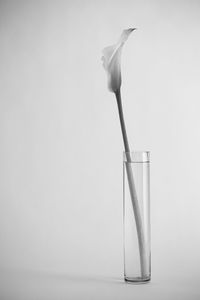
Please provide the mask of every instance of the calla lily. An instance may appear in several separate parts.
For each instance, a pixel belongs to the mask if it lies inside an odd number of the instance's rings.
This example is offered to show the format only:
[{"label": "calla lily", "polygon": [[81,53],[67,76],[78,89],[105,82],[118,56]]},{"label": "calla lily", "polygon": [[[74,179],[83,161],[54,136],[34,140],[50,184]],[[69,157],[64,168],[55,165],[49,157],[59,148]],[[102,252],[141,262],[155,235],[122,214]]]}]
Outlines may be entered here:
[{"label": "calla lily", "polygon": [[109,46],[103,49],[103,56],[102,58],[104,67],[107,72],[108,78],[108,87],[110,91],[115,93],[119,91],[121,86],[121,56],[122,48],[125,42],[128,38],[131,32],[137,28],[131,28],[123,31],[117,43],[111,46]]},{"label": "calla lily", "polygon": [[124,118],[123,111],[121,95],[120,86],[121,88],[121,58],[122,48],[124,44],[128,38],[131,32],[137,28],[131,28],[123,31],[118,42],[111,46],[107,47],[103,49],[103,55],[102,59],[103,61],[103,65],[107,73],[108,77],[108,87],[111,92],[115,93],[116,98],[118,107],[120,123],[121,127],[124,145],[125,150],[128,164],[126,164],[126,169],[129,187],[132,204],[134,212],[137,232],[140,256],[141,274],[142,278],[145,278],[146,274],[148,274],[147,268],[148,268],[146,252],[145,251],[145,239],[143,227],[143,223],[135,187],[134,178],[131,166],[131,158],[130,151]]}]

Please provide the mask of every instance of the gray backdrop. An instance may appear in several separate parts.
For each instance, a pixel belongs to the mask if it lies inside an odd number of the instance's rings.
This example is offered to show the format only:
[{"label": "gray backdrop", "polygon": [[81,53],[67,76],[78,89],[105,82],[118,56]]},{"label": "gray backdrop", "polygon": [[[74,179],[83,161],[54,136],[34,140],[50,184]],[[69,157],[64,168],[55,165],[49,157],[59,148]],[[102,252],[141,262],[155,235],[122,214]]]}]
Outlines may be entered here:
[{"label": "gray backdrop", "polygon": [[[182,1],[83,0],[63,1],[0,1],[0,278],[0,295],[2,300],[21,299],[132,299],[133,295],[140,299],[200,299],[199,281],[200,251],[200,192],[199,169],[200,137],[199,130],[200,92],[199,88],[200,72],[200,2],[192,0]],[[132,150],[151,150],[151,210],[152,232],[152,281],[149,285],[135,286],[123,284],[122,176],[122,140],[114,95],[107,90],[106,75],[101,63],[101,49],[116,42],[123,28],[138,27],[137,31],[133,32],[123,49],[122,64],[122,95],[128,134]]]}]

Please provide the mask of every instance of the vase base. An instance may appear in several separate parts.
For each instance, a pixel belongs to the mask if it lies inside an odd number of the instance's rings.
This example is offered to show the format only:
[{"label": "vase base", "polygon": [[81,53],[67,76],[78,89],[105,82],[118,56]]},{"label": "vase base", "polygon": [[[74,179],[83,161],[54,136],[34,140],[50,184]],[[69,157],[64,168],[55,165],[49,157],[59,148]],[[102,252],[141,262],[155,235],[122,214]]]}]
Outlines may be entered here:
[{"label": "vase base", "polygon": [[148,283],[151,279],[151,277],[149,276],[147,276],[143,278],[139,277],[124,277],[125,282],[129,283],[136,284]]}]

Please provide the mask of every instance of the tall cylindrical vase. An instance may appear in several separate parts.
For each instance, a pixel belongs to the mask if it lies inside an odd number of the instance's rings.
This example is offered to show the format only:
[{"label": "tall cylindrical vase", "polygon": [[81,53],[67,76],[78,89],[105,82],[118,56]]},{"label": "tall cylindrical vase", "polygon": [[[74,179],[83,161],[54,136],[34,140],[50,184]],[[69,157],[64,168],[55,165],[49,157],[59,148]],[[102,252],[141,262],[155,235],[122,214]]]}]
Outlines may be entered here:
[{"label": "tall cylindrical vase", "polygon": [[124,280],[130,282],[148,282],[151,278],[151,258],[150,235],[150,152],[137,151],[139,152],[124,152],[123,159],[123,208],[124,230]]}]

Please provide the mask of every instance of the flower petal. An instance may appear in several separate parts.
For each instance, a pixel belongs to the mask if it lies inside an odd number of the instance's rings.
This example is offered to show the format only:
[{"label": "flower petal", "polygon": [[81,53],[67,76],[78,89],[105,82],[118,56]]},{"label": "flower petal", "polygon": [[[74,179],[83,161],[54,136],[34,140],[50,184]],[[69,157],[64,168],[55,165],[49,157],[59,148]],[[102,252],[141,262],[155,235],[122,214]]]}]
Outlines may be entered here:
[{"label": "flower petal", "polygon": [[105,67],[106,71],[108,67],[111,59],[113,55],[113,54],[115,51],[117,46],[115,45],[111,45],[113,46],[109,46],[103,49],[102,54],[103,52],[103,57],[102,57],[104,69]]},{"label": "flower petal", "polygon": [[127,29],[123,30],[123,31],[118,42],[118,43],[123,44],[124,44],[126,40],[127,40],[129,36],[132,31],[136,30],[136,28],[131,28]]},{"label": "flower petal", "polygon": [[122,46],[120,46],[115,52],[115,53],[112,58],[109,64],[109,67],[107,71],[108,72],[110,76],[109,78],[108,87],[111,92],[117,92],[119,89],[121,85],[121,58]]},{"label": "flower petal", "polygon": [[122,47],[130,34],[135,28],[131,28],[123,31],[117,44],[112,45],[107,47],[103,49],[103,56],[102,58],[104,67],[107,72],[108,76],[108,87],[111,92],[116,92],[120,89],[121,85],[121,55]]}]

